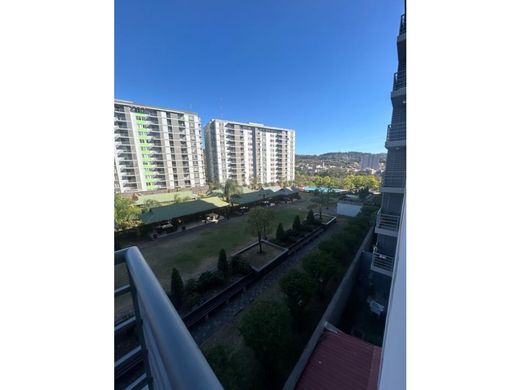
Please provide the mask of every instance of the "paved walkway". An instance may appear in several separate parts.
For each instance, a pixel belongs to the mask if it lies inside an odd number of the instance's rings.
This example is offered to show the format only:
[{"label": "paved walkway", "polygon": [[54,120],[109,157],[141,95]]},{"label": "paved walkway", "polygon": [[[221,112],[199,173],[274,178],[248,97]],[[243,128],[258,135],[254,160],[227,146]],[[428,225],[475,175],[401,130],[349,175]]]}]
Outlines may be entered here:
[{"label": "paved walkway", "polygon": [[223,326],[229,322],[239,313],[265,291],[279,281],[280,278],[285,275],[288,271],[296,266],[299,261],[318,246],[320,242],[328,238],[339,230],[342,224],[341,222],[337,222],[315,240],[306,246],[290,256],[281,264],[264,276],[251,286],[244,292],[236,296],[226,305],[211,314],[208,320],[200,322],[189,331],[199,346]]}]

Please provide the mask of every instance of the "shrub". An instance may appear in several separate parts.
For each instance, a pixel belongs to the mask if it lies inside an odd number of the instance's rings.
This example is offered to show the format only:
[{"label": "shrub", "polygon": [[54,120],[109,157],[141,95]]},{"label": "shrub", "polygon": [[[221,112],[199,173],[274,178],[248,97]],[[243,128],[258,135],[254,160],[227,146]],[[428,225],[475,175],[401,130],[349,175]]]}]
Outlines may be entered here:
[{"label": "shrub", "polygon": [[233,274],[238,274],[242,275],[246,274],[250,272],[250,267],[248,263],[242,259],[238,255],[233,257],[231,260],[231,269]]},{"label": "shrub", "polygon": [[201,303],[202,295],[195,291],[188,294],[186,294],[186,299],[185,297],[186,303],[189,307],[191,307],[197,306]]},{"label": "shrub", "polygon": [[285,231],[284,231],[282,223],[279,223],[279,224],[276,231],[276,240],[281,243],[282,242],[285,240]]},{"label": "shrub", "polygon": [[198,280],[197,287],[198,292],[203,293],[207,291],[212,288],[216,288],[225,284],[225,279],[223,274],[209,271],[206,271],[200,275]]},{"label": "shrub", "polygon": [[313,209],[309,209],[309,211],[306,218],[307,223],[311,225],[315,224],[316,220],[315,221]]},{"label": "shrub", "polygon": [[290,321],[289,313],[286,306],[280,303],[272,301],[257,301],[251,307],[243,316],[239,325],[239,330],[244,339],[245,344],[253,350],[255,355],[267,372],[275,375],[280,372],[280,368],[284,362],[284,354],[287,349],[290,332],[289,320]]},{"label": "shrub", "polygon": [[303,259],[302,264],[303,268],[315,281],[318,285],[320,295],[323,296],[324,290],[331,278],[334,276],[338,269],[337,262],[328,254],[318,250],[312,252]]},{"label": "shrub", "polygon": [[[217,376],[223,387],[227,390],[258,389],[263,388],[262,383],[262,373],[257,361],[244,349],[234,352],[231,349],[228,345],[224,345],[218,344],[205,353],[206,359]],[[256,383],[252,383],[254,380]]]},{"label": "shrub", "polygon": [[190,294],[196,292],[198,287],[197,280],[196,280],[192,278],[188,280],[187,280],[184,286],[185,292],[186,294]]},{"label": "shrub", "polygon": [[327,253],[334,258],[339,260],[345,258],[347,253],[350,253],[348,248],[344,240],[344,236],[339,234],[335,234],[330,238],[321,242],[318,247],[322,251]]},{"label": "shrub", "polygon": [[227,257],[226,253],[224,249],[221,249],[219,253],[218,264],[218,270],[225,274],[227,274],[229,266],[228,265]]},{"label": "shrub", "polygon": [[280,280],[280,287],[286,297],[286,302],[296,324],[298,325],[303,318],[304,311],[313,294],[316,292],[317,284],[308,274],[296,270],[292,270]]},{"label": "shrub", "polygon": [[172,302],[176,308],[180,308],[182,306],[184,291],[184,285],[181,277],[179,271],[175,268],[172,269],[171,279],[170,294]]},{"label": "shrub", "polygon": [[294,219],[292,227],[293,229],[296,233],[300,231],[301,227],[301,224],[300,219],[298,215],[296,215]]},{"label": "shrub", "polygon": [[288,243],[292,242],[295,237],[295,233],[292,228],[288,229],[285,232],[284,242]]}]

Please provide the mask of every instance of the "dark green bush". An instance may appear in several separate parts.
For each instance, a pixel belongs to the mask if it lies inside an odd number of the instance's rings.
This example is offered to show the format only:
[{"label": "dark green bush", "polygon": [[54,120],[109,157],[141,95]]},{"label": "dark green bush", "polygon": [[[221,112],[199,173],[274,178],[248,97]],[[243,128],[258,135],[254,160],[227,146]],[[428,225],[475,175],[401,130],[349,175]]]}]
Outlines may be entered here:
[{"label": "dark green bush", "polygon": [[227,257],[226,253],[224,249],[221,249],[219,253],[218,264],[218,270],[225,274],[227,274],[229,268],[228,264]]},{"label": "dark green bush", "polygon": [[317,289],[317,283],[307,274],[294,269],[293,269],[282,278],[279,283],[281,290],[285,295],[288,308],[291,313],[296,325],[298,325],[303,318],[306,306]]},{"label": "dark green bush", "polygon": [[298,215],[295,216],[292,226],[294,232],[299,232],[301,228],[301,223],[300,219]]},{"label": "dark green bush", "polygon": [[251,268],[248,263],[237,255],[238,256],[234,256],[231,260],[231,269],[233,274],[245,275],[246,274],[250,272]]},{"label": "dark green bush", "polygon": [[170,291],[170,295],[172,302],[176,308],[180,308],[182,306],[184,294],[184,284],[179,272],[175,267],[172,270],[171,278]]},{"label": "dark green bush", "polygon": [[285,231],[284,231],[282,223],[279,223],[279,224],[276,231],[276,241],[280,243],[284,241],[285,237]]},{"label": "dark green bush", "polygon": [[314,215],[314,211],[311,209],[310,209],[307,215],[306,220],[307,223],[312,225],[315,224],[316,221]]}]

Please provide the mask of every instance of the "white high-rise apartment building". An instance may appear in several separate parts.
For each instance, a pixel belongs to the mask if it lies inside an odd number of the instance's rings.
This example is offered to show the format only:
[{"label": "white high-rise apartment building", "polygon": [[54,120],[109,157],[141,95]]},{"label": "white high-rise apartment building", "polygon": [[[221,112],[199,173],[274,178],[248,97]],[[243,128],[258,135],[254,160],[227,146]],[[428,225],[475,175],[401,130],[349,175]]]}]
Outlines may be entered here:
[{"label": "white high-rise apartment building", "polygon": [[183,188],[192,188],[206,185],[204,161],[202,145],[200,118],[196,113],[144,105],[122,100],[115,100],[114,107],[114,135],[115,143],[114,166],[115,192],[131,192]]},{"label": "white high-rise apartment building", "polygon": [[295,130],[267,126],[257,123],[245,123],[216,119],[212,119],[205,127],[205,149],[208,180],[215,182],[222,183],[229,179],[236,180],[240,185],[278,183],[293,181],[295,177]]}]

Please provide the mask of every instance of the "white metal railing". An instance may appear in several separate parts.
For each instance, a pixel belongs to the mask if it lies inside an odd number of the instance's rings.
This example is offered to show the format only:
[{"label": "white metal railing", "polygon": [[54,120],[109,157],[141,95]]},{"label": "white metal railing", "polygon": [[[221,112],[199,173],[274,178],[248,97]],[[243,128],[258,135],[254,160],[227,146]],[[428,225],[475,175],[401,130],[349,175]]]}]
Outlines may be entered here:
[{"label": "white metal railing", "polygon": [[385,255],[381,253],[379,253],[376,248],[373,252],[372,257],[372,267],[378,268],[391,273],[393,271],[394,257]]},{"label": "white metal railing", "polygon": [[397,215],[386,213],[381,213],[381,211],[378,212],[377,221],[377,228],[382,229],[398,232],[399,227],[400,217]]},{"label": "white metal railing", "polygon": [[388,170],[384,172],[382,182],[382,187],[387,187],[404,188],[405,186],[406,176],[406,172],[404,171],[390,171]]},{"label": "white metal railing", "polygon": [[406,71],[404,70],[397,72],[394,75],[394,80],[393,89],[394,91],[399,89],[402,88],[406,87]]},{"label": "white metal railing", "polygon": [[395,123],[388,125],[387,134],[387,142],[398,141],[406,140],[406,122],[402,122],[398,123]]},{"label": "white metal railing", "polygon": [[[146,386],[151,389],[223,389],[211,368],[166,294],[143,257],[137,247],[131,247],[115,252],[115,264],[126,264],[130,283],[115,290],[116,296],[128,293],[132,295],[134,306],[135,316],[126,322],[137,325],[140,342],[134,355],[130,354],[127,359],[135,358],[136,354],[142,356],[145,364],[145,373],[134,382],[135,388]],[[116,368],[126,363],[120,359],[116,363]],[[116,332],[121,331],[116,325]]]}]

